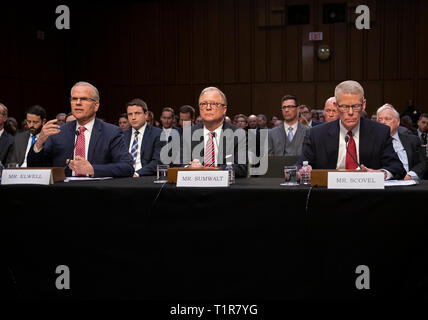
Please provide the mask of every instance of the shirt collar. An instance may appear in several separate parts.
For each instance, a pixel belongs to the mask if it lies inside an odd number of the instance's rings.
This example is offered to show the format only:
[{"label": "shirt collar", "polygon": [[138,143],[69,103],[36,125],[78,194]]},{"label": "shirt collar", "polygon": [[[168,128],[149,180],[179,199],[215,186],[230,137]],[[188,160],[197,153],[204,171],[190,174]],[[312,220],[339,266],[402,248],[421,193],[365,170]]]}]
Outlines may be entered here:
[{"label": "shirt collar", "polygon": [[215,134],[216,138],[220,137],[222,129],[223,123],[222,123],[213,131],[209,131],[205,126],[204,124],[204,136],[208,135],[209,132],[215,132]]},{"label": "shirt collar", "polygon": [[[142,135],[144,134],[145,129],[147,125],[147,121],[142,127],[138,129],[139,133]],[[132,134],[135,135],[135,132],[138,131],[134,128],[132,128]]]},{"label": "shirt collar", "polygon": [[[90,134],[92,131],[94,125],[95,119],[95,118],[83,126],[85,127],[87,132]],[[79,129],[81,126],[77,121],[76,124],[77,122],[76,129],[76,130],[80,130]]]},{"label": "shirt collar", "polygon": [[0,137],[1,137],[4,131],[4,128],[0,130]]},{"label": "shirt collar", "polygon": [[288,132],[288,128],[291,127],[293,128],[293,132],[296,132],[297,130],[298,125],[298,121],[297,121],[292,125],[291,126],[289,125],[284,121],[284,128],[286,132]]},{"label": "shirt collar", "polygon": [[[359,134],[360,124],[361,122],[359,121],[357,125],[351,130],[354,138],[359,138]],[[346,136],[348,132],[348,129],[345,128],[340,120],[339,119],[339,124],[340,130],[344,137],[345,136]]]},{"label": "shirt collar", "polygon": [[398,133],[398,131],[396,131],[394,135],[393,134],[392,138],[398,141],[400,141]]}]

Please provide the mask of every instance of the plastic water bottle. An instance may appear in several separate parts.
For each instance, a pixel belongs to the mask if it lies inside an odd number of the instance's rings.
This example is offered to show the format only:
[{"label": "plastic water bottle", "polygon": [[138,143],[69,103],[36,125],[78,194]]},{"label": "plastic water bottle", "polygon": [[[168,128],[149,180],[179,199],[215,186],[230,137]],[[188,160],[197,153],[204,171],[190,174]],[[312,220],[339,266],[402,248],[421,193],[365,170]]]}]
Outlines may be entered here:
[{"label": "plastic water bottle", "polygon": [[310,185],[311,183],[311,175],[310,170],[308,166],[308,161],[303,161],[303,166],[301,171],[300,180],[300,184],[305,185]]},{"label": "plastic water bottle", "polygon": [[2,175],[2,174],[4,167],[1,161],[0,162],[0,181],[1,183]]},{"label": "plastic water bottle", "polygon": [[235,174],[234,169],[232,163],[233,162],[227,162],[226,168],[225,168],[228,172],[229,181],[229,185],[235,183]]}]

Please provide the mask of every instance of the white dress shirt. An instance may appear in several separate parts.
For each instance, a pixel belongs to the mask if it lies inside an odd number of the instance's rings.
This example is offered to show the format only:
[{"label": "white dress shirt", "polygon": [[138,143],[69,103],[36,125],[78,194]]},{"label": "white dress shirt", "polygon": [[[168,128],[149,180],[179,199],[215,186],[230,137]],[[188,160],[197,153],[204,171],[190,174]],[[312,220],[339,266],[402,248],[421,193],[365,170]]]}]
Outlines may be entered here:
[{"label": "white dress shirt", "polygon": [[[87,129],[84,131],[85,141],[85,159],[88,160],[88,153],[91,135],[93,128],[95,120],[95,119],[92,120],[83,126]],[[76,127],[76,131],[79,131],[79,128],[82,126],[77,123]],[[79,136],[75,135],[75,147],[76,145],[76,144],[78,137]],[[76,148],[74,148],[74,157],[75,159],[75,154]]]},{"label": "white dress shirt", "polygon": [[[339,120],[339,125],[340,129],[339,134],[339,144],[338,157],[337,162],[336,169],[345,169],[346,167],[346,153],[347,155],[345,137],[347,136],[348,132],[348,131]],[[359,155],[359,139],[360,127],[360,123],[358,123],[352,130],[352,132],[353,138],[355,142],[357,155],[357,159],[356,159],[360,164]],[[358,167],[357,170],[359,169]]]},{"label": "white dress shirt", "polygon": [[1,129],[0,132],[0,139],[4,131],[4,129]]},{"label": "white dress shirt", "polygon": [[217,166],[218,162],[218,152],[220,137],[222,130],[223,122],[220,126],[213,131],[209,131],[204,125],[204,133],[203,131],[204,137],[204,156],[205,154],[205,148],[209,138],[209,133],[211,132],[215,132],[214,142],[215,156],[215,166]]},{"label": "white dress shirt", "polygon": [[[141,147],[144,134],[145,130],[147,126],[147,121],[142,127],[138,129],[139,134],[138,134],[137,138],[138,140],[137,151],[137,155],[135,167],[135,172],[141,169],[142,168],[141,157]],[[131,152],[133,143],[134,142],[136,129],[132,128],[132,130],[129,148],[129,152],[132,154]]]},{"label": "white dress shirt", "polygon": [[288,139],[289,129],[290,126],[292,129],[293,135],[293,139],[296,134],[298,126],[298,121],[296,121],[292,126],[288,125],[285,121],[284,124],[284,131],[285,129],[287,139]]},{"label": "white dress shirt", "polygon": [[[21,166],[22,167],[24,168],[27,167],[27,159],[28,153],[31,147],[32,139],[33,135],[31,134],[30,134],[27,144],[26,152],[25,153],[25,157],[23,162]],[[36,135],[36,142],[38,138],[40,133]]]}]

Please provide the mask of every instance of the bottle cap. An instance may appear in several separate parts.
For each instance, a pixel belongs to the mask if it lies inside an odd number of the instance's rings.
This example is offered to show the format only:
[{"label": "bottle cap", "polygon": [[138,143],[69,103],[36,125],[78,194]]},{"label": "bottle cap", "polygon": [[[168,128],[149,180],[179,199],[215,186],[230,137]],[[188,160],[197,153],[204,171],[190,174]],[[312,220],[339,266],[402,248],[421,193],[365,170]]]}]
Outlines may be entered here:
[{"label": "bottle cap", "polygon": [[306,166],[304,165],[308,165],[308,161],[303,161],[303,165]]},{"label": "bottle cap", "polygon": [[232,162],[227,162],[226,164],[229,166],[230,165],[232,165]]}]

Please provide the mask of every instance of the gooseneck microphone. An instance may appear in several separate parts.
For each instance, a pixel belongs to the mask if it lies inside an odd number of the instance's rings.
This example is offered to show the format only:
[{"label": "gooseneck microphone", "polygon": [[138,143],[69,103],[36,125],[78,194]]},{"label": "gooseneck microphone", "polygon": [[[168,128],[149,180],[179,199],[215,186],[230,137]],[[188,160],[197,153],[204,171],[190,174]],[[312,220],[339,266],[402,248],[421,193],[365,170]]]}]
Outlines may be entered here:
[{"label": "gooseneck microphone", "polygon": [[346,150],[349,155],[350,155],[353,160],[358,166],[361,170],[362,169],[360,164],[355,158],[349,151],[348,148],[349,136],[347,135],[345,136]]},{"label": "gooseneck microphone", "polygon": [[[70,161],[74,159],[74,152],[77,140],[77,138],[76,138],[73,144],[73,147],[70,158],[68,159],[66,159],[66,163],[65,168],[67,167]],[[80,133],[80,132],[81,131],[77,130],[76,129],[74,133],[76,137],[78,137]]]}]

